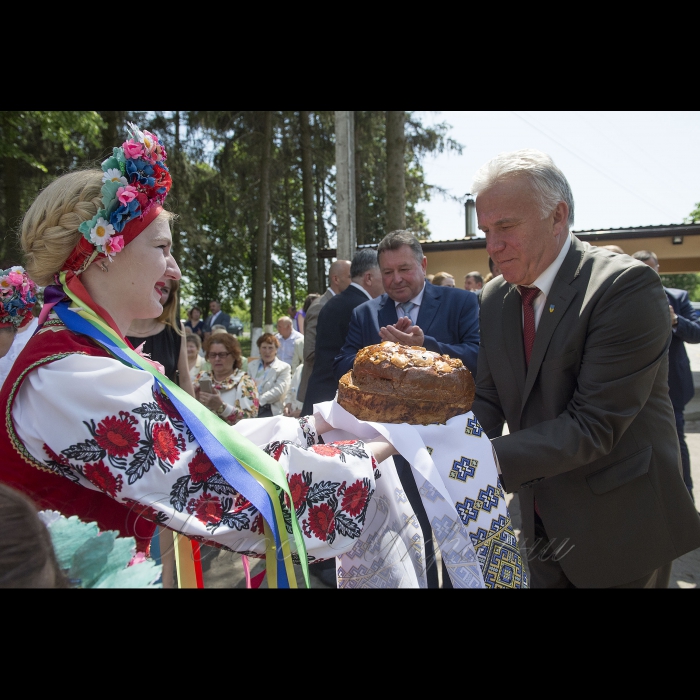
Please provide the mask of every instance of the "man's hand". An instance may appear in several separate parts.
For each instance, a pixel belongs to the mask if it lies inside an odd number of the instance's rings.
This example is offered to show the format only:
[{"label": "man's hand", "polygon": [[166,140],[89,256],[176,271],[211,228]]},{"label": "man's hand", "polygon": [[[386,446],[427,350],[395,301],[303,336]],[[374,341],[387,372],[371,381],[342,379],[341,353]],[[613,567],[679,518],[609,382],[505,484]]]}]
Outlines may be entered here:
[{"label": "man's hand", "polygon": [[669,304],[669,308],[671,320],[672,327],[675,327],[677,324],[677,316],[672,305]]},{"label": "man's hand", "polygon": [[424,342],[424,336],[423,332],[419,326],[413,325],[408,317],[405,316],[397,320],[396,324],[380,327],[379,334],[382,340],[389,341],[410,346],[423,346]]}]

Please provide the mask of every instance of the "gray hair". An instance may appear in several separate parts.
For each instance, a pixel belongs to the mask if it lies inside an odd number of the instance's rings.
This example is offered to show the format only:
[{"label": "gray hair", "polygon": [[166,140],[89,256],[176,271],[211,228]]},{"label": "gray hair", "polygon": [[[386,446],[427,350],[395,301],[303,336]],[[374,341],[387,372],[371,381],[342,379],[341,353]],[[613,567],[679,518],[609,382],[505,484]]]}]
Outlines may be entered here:
[{"label": "gray hair", "polygon": [[363,276],[366,272],[378,267],[378,255],[376,250],[367,248],[357,250],[351,262],[350,275],[351,279],[355,279]]},{"label": "gray hair", "polygon": [[526,177],[534,193],[542,218],[549,216],[561,200],[569,206],[568,227],[574,226],[574,201],[570,186],[565,176],[548,155],[535,149],[523,149],[517,151],[501,153],[480,168],[474,177],[471,193],[477,195],[491,187],[499,181],[518,175]]},{"label": "gray hair", "polygon": [[395,230],[386,235],[379,244],[377,248],[377,254],[379,256],[383,252],[387,250],[396,250],[405,245],[409,246],[419,264],[422,264],[424,256],[422,247],[416,237],[410,231],[404,230]]}]

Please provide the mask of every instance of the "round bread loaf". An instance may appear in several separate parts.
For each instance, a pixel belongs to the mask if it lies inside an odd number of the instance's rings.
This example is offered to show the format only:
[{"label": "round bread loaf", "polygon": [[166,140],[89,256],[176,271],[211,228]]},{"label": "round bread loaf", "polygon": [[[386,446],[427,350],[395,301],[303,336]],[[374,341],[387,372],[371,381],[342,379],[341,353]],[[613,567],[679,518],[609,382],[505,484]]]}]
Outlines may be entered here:
[{"label": "round bread loaf", "polygon": [[444,424],[448,419],[470,411],[476,389],[471,373],[460,360],[415,346],[406,346],[386,341],[380,344],[364,347],[356,356],[353,368],[340,379],[337,400],[340,405],[360,420],[387,423],[403,423],[428,425],[435,423]]}]

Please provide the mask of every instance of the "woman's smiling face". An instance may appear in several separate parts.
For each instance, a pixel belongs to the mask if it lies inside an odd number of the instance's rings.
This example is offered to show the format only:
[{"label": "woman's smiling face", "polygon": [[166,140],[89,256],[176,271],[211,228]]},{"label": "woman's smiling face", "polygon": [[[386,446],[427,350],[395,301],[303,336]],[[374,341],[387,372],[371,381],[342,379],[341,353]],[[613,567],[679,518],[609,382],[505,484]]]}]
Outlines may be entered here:
[{"label": "woman's smiling face", "polygon": [[133,320],[157,318],[163,312],[163,288],[170,285],[171,281],[182,277],[179,268],[171,253],[172,239],[168,219],[160,215],[139,235],[121,251],[114,255],[114,261],[107,266],[108,273],[101,272],[99,264],[92,264],[83,274],[84,282],[93,299],[110,313],[124,334]]}]

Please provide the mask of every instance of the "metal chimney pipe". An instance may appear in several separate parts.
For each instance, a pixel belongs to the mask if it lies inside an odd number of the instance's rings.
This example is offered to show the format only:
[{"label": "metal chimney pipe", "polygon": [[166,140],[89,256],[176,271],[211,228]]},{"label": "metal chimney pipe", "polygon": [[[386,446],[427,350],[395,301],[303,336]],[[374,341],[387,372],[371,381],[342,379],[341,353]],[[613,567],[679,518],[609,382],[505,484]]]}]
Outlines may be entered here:
[{"label": "metal chimney pipe", "polygon": [[475,200],[469,192],[466,196],[465,208],[466,230],[466,238],[476,237],[476,211]]}]

